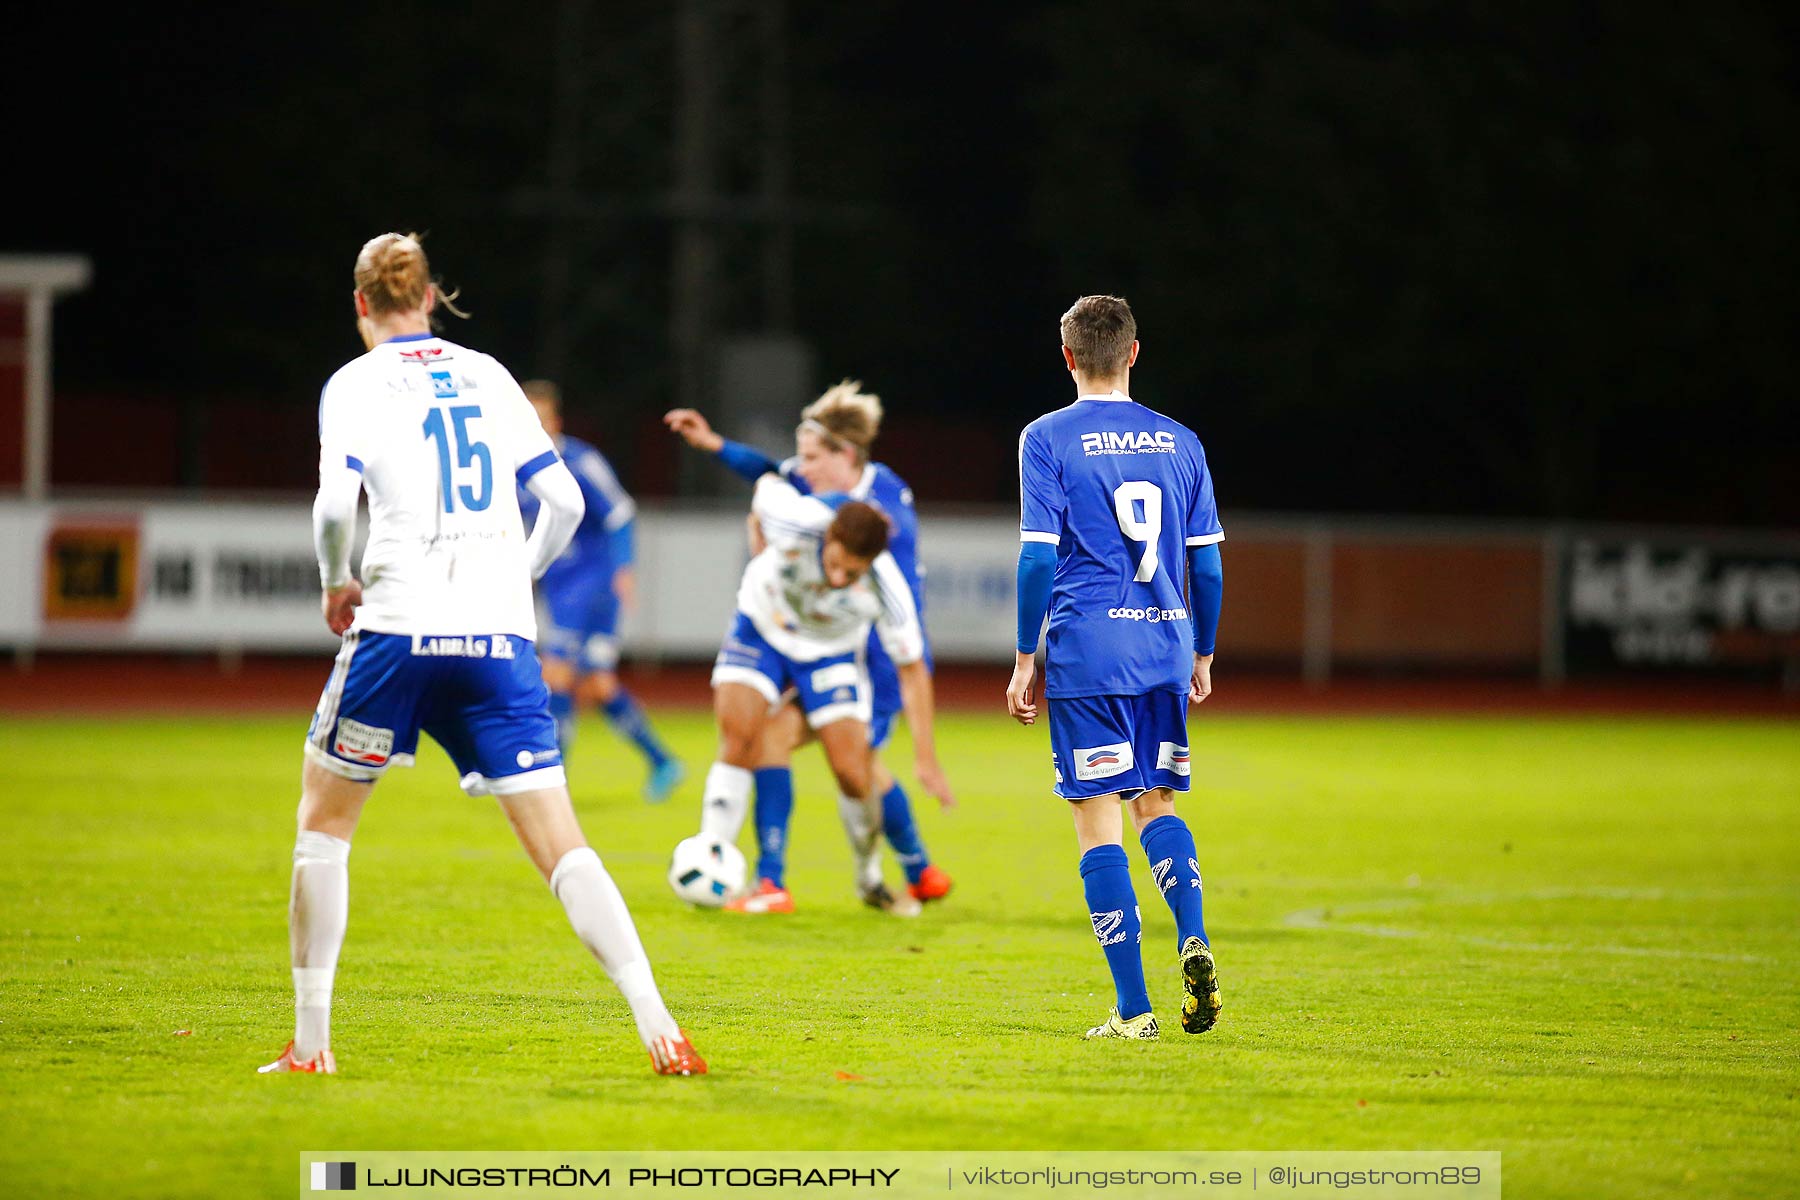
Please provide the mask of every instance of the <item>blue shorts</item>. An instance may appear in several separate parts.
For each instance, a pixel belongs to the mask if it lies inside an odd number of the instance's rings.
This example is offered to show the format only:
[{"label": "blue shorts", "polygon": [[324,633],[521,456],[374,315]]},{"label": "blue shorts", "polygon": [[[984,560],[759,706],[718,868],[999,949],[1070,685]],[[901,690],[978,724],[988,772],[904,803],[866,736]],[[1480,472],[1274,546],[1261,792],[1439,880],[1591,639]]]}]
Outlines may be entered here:
[{"label": "blue shorts", "polygon": [[306,757],[344,778],[372,782],[393,765],[411,765],[422,728],[449,753],[469,795],[503,795],[567,783],[548,697],[532,642],[514,635],[416,636],[351,630],[345,637],[307,734]]},{"label": "blue shorts", "polygon": [[1186,726],[1188,699],[1186,692],[1159,691],[1140,696],[1103,696],[1048,700],[1055,794],[1073,801],[1120,792],[1129,800],[1145,790],[1162,787],[1181,792],[1189,791],[1190,762]]},{"label": "blue shorts", "polygon": [[764,639],[749,617],[739,611],[734,617],[715,662],[710,684],[715,687],[723,683],[739,683],[753,687],[767,698],[772,709],[783,703],[783,690],[792,686],[811,727],[815,730],[848,718],[868,724],[871,716],[869,679],[859,651],[807,661],[790,660]]},{"label": "blue shorts", "polygon": [[544,589],[541,594],[540,633],[543,658],[574,664],[580,674],[616,671],[619,662],[618,633],[620,605],[609,581],[589,585],[587,580],[577,584]]}]

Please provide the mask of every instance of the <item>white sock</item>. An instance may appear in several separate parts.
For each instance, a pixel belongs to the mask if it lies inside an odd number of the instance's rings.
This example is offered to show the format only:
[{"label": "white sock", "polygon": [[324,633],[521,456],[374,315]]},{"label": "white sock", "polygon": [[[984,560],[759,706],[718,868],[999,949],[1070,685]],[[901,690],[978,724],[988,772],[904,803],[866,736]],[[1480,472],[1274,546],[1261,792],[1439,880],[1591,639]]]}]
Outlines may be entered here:
[{"label": "white sock", "polygon": [[293,1053],[302,1062],[329,1048],[329,1020],[335,969],[347,926],[349,842],[317,831],[300,831],[296,840],[290,898],[290,942],[297,1011]]},{"label": "white sock", "polygon": [[871,889],[882,882],[879,850],[879,824],[875,819],[869,805],[858,799],[839,793],[837,808],[853,853],[858,887],[863,890]]},{"label": "white sock", "polygon": [[622,895],[592,847],[581,847],[568,851],[555,866],[550,881],[551,891],[563,905],[577,936],[597,958],[630,1007],[642,1041],[647,1047],[656,1037],[678,1037],[681,1033],[658,991],[648,960]]},{"label": "white sock", "polygon": [[701,832],[734,845],[748,815],[754,779],[751,770],[716,762],[710,768],[705,781]]}]

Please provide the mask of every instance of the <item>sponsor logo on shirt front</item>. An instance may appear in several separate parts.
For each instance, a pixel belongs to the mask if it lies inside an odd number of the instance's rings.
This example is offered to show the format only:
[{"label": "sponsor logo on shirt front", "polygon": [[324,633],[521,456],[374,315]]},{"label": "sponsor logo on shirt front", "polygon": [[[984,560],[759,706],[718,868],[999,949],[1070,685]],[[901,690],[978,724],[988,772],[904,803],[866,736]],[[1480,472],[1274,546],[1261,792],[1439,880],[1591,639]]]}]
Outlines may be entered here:
[{"label": "sponsor logo on shirt front", "polygon": [[339,718],[333,750],[340,756],[353,761],[370,765],[386,764],[393,748],[394,730],[369,726],[347,718]]},{"label": "sponsor logo on shirt front", "polygon": [[1085,456],[1149,453],[1174,453],[1178,447],[1173,433],[1166,431],[1104,431],[1081,434],[1081,443]]},{"label": "sponsor logo on shirt front", "polygon": [[1157,769],[1171,772],[1185,777],[1191,774],[1189,747],[1165,741],[1159,743]]},{"label": "sponsor logo on shirt front", "polygon": [[1076,780],[1085,781],[1111,777],[1129,770],[1135,765],[1131,743],[1118,743],[1098,747],[1074,749],[1073,754]]},{"label": "sponsor logo on shirt front", "polygon": [[1107,613],[1108,617],[1115,620],[1143,621],[1153,623],[1168,621],[1186,620],[1190,616],[1185,608],[1165,609],[1155,607],[1143,608],[1119,607],[1109,609]]}]

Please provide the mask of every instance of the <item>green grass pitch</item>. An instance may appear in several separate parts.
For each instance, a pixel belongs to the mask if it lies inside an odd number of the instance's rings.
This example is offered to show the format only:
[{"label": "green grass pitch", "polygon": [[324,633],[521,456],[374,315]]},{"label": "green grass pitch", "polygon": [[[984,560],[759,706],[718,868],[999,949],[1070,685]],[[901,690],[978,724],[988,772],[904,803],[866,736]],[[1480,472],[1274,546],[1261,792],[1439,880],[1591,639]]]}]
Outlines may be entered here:
[{"label": "green grass pitch", "polygon": [[1183,805],[1198,842],[1226,1007],[1218,1029],[1197,1038],[1179,1033],[1173,928],[1132,845],[1151,991],[1167,1031],[1159,1044],[1087,1044],[1077,1038],[1112,1002],[1103,961],[1088,929],[1069,819],[1047,789],[1047,735],[993,717],[949,716],[941,740],[962,807],[920,813],[929,848],[959,882],[951,899],[906,922],[861,907],[817,751],[802,756],[790,881],[802,911],[789,918],[740,918],[682,907],[662,881],[669,847],[694,828],[712,734],[704,713],[656,715],[693,770],[676,801],[656,809],[638,800],[639,764],[593,719],[570,764],[583,823],[631,903],[666,995],[716,1073],[688,1081],[652,1077],[624,1009],[487,801],[465,799],[435,748],[378,788],[351,855],[351,920],[333,1016],[338,1078],[255,1076],[291,1033],[285,909],[304,712],[288,718],[0,719],[0,1117],[0,1175],[13,1195],[288,1195],[301,1149],[1041,1148],[1502,1150],[1509,1196],[1791,1196],[1800,1166],[1800,727],[1771,721],[1221,718],[1203,710],[1195,719],[1195,792]]}]

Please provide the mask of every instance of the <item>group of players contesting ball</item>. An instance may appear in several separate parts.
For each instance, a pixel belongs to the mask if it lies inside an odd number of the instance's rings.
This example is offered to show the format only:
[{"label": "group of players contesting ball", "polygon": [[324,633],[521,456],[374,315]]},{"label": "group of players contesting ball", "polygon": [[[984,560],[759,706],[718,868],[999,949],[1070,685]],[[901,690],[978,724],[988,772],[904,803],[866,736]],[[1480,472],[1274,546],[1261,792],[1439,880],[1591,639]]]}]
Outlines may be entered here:
[{"label": "group of players contesting ball", "polygon": [[[631,595],[633,505],[597,450],[561,434],[560,397],[549,382],[520,383],[494,358],[436,336],[433,314],[446,307],[417,236],[388,232],[365,243],[355,261],[353,304],[367,352],[333,374],[319,400],[320,484],[313,511],[325,623],[343,640],[306,737],[290,899],[290,937],[296,1010],[294,1038],[262,1072],[335,1073],[329,1026],[334,974],[347,923],[349,847],[363,806],[384,771],[411,762],[422,729],[450,755],[468,795],[493,795],[581,939],[625,998],[657,1074],[702,1075],[708,1068],[664,1003],[624,898],[579,827],[562,762],[579,706],[594,705],[647,759],[646,799],[664,801],[685,776],[617,675],[616,620]],[[1127,810],[1177,928],[1184,1031],[1210,1030],[1221,1008],[1194,840],[1173,802],[1189,785],[1188,705],[1207,698],[1222,587],[1219,519],[1201,444],[1188,428],[1131,400],[1128,374],[1138,355],[1135,318],[1121,298],[1083,296],[1061,317],[1062,353],[1078,398],[1026,426],[1019,443],[1021,514],[1015,667],[1005,693],[1008,714],[1025,726],[1038,720],[1036,648],[1048,614],[1045,684],[1055,793],[1070,803],[1092,926],[1114,980],[1117,1006],[1087,1038],[1157,1038],[1140,951],[1141,923],[1122,839]],[[912,493],[894,472],[868,458],[883,413],[878,399],[846,381],[803,409],[794,457],[782,464],[716,433],[699,412],[678,408],[664,419],[674,432],[751,483],[750,558],[711,678],[720,749],[704,780],[702,834],[734,843],[753,805],[760,853],[755,883],[723,906],[748,915],[794,911],[783,879],[793,751],[816,737],[834,776],[860,894],[868,905],[906,916],[950,893],[951,879],[925,852],[906,792],[879,756],[897,715],[906,715],[919,784],[945,807],[955,803],[933,742],[934,703]],[[366,493],[370,522],[358,580],[349,567],[359,502]],[[898,894],[883,884],[879,846],[885,836],[909,882]]]}]

